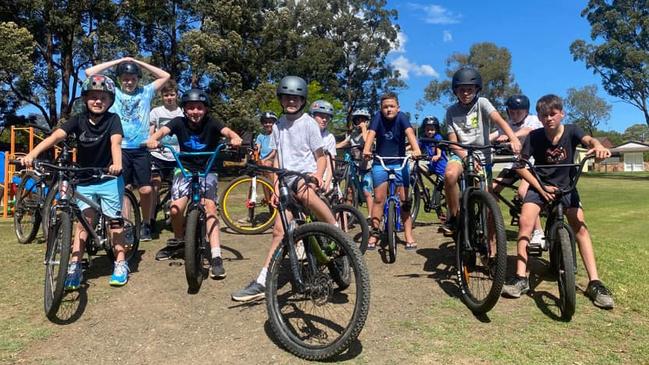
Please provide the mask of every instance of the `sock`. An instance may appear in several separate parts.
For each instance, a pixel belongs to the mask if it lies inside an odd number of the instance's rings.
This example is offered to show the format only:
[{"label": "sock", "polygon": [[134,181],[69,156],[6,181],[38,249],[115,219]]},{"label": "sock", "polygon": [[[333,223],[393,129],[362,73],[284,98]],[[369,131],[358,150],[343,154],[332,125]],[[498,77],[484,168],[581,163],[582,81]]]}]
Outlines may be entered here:
[{"label": "sock", "polygon": [[211,250],[211,257],[213,258],[222,256],[221,255],[221,250],[220,246],[218,247],[212,247]]},{"label": "sock", "polygon": [[267,269],[265,266],[261,271],[257,279],[256,278],[256,282],[263,286],[265,286],[265,284],[267,273]]}]

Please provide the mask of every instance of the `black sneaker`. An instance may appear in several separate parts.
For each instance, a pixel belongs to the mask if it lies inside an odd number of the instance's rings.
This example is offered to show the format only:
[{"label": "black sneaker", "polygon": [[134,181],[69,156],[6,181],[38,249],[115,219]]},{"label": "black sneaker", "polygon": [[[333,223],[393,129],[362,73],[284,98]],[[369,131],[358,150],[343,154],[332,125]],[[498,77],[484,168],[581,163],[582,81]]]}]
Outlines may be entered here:
[{"label": "black sneaker", "polygon": [[614,301],[611,293],[604,285],[601,281],[597,280],[593,280],[589,282],[585,293],[593,302],[594,305],[600,308],[607,309],[612,309],[614,306]]},{"label": "black sneaker", "polygon": [[223,279],[226,277],[226,273],[223,265],[223,261],[221,257],[215,257],[211,259],[210,276],[211,278],[216,279]]},{"label": "black sneaker", "polygon": [[439,231],[445,235],[443,236],[453,236],[456,230],[457,225],[456,222],[456,218],[454,217],[450,217],[450,218],[446,220],[444,224],[440,226]]},{"label": "black sneaker", "polygon": [[515,275],[507,281],[502,290],[502,295],[511,298],[519,298],[523,294],[527,293],[530,289],[529,285],[529,281],[527,277],[520,277]]},{"label": "black sneaker", "polygon": [[241,290],[231,295],[232,300],[240,302],[247,302],[251,301],[258,300],[265,298],[265,286],[260,284],[254,279],[250,284]]},{"label": "black sneaker", "polygon": [[181,258],[184,256],[184,241],[172,238],[167,241],[167,245],[157,252],[155,258],[158,261],[165,261],[165,260]]},{"label": "black sneaker", "polygon": [[142,225],[140,231],[140,241],[150,241],[152,240],[151,227],[148,223],[142,223]]}]

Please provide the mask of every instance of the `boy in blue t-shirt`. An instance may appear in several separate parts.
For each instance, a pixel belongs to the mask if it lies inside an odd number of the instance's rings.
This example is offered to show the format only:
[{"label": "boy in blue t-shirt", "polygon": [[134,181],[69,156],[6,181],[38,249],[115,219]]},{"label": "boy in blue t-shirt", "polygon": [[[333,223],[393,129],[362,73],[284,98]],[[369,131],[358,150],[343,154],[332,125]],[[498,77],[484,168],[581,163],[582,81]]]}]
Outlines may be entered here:
[{"label": "boy in blue t-shirt", "polygon": [[[374,117],[370,125],[363,151],[364,157],[368,159],[372,158],[371,147],[376,139],[376,147],[375,154],[388,159],[385,165],[389,168],[394,168],[396,173],[397,194],[399,194],[401,202],[401,216],[403,224],[407,250],[415,250],[417,245],[412,234],[412,223],[410,215],[410,208],[411,202],[407,200],[409,181],[409,171],[407,163],[402,170],[398,170],[402,162],[401,158],[389,160],[390,157],[405,157],[406,137],[413,148],[413,156],[419,156],[421,152],[413,129],[406,115],[400,111],[397,94],[389,92],[381,97],[380,105],[381,109]],[[372,168],[372,175],[374,186],[374,203],[372,211],[372,233],[368,243],[368,249],[374,249],[379,239],[379,226],[382,219],[384,206],[388,191],[388,173],[378,161]]]},{"label": "boy in blue t-shirt", "polygon": [[[116,70],[119,86],[116,90],[115,101],[110,110],[120,117],[124,132],[124,138],[122,142],[123,158],[123,173],[125,184],[138,187],[143,222],[140,234],[140,241],[146,241],[151,240],[152,191],[151,180],[151,168],[150,153],[141,145],[148,140],[150,130],[149,117],[151,109],[151,102],[156,92],[170,79],[170,74],[161,69],[130,57],[126,57],[116,60],[105,62],[85,70],[86,75],[98,74],[116,65]],[[151,83],[144,86],[139,86],[139,81],[142,76],[141,66],[157,78]]]},{"label": "boy in blue t-shirt", "polygon": [[[430,156],[429,163],[425,166],[420,166],[421,170],[429,175],[433,173],[443,179],[447,163],[447,158],[444,150],[435,146],[433,142],[425,142],[420,139],[419,144],[420,150]],[[440,141],[443,139],[440,133],[440,127],[438,119],[433,116],[428,116],[423,119],[422,125],[424,129],[424,133],[423,138],[432,139],[436,141]]]}]

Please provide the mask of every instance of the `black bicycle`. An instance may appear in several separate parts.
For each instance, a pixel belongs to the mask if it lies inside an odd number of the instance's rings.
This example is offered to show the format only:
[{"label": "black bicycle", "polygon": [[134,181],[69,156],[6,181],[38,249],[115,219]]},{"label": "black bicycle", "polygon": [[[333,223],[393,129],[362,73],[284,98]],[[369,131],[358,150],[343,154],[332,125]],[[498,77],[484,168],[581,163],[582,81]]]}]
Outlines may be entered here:
[{"label": "black bicycle", "polygon": [[[277,208],[285,234],[284,239],[273,255],[268,270],[266,282],[266,303],[272,331],[284,347],[297,356],[311,360],[321,360],[330,358],[348,348],[361,332],[367,317],[370,301],[370,291],[369,274],[359,249],[340,228],[321,222],[306,222],[303,208],[297,202],[287,180],[294,178],[306,183],[312,181],[310,176],[287,170],[249,164],[248,169],[275,173],[279,180],[279,203]],[[292,213],[291,219],[287,211]]]},{"label": "black bicycle", "polygon": [[425,173],[420,166],[420,162],[429,163],[429,157],[423,157],[414,161],[414,165],[410,173],[410,181],[411,189],[409,190],[410,200],[412,201],[411,212],[412,221],[415,222],[422,204],[425,212],[428,213],[434,211],[441,224],[445,222],[447,217],[447,210],[444,189],[444,178],[432,172]]}]

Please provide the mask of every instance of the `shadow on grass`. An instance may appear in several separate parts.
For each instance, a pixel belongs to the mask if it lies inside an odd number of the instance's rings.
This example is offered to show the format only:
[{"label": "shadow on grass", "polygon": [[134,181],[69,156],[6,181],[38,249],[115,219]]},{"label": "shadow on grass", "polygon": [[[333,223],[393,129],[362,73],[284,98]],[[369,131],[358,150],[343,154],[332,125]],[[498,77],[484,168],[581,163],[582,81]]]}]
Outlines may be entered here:
[{"label": "shadow on grass", "polygon": [[84,313],[87,306],[88,298],[87,294],[88,284],[84,282],[79,289],[74,291],[65,292],[59,308],[57,312],[53,317],[49,318],[52,323],[63,325],[67,325],[76,322],[81,316]]},{"label": "shadow on grass", "polygon": [[[416,253],[426,258],[423,268],[424,271],[429,273],[426,277],[433,279],[446,294],[450,297],[460,298],[459,288],[455,279],[455,251],[453,241],[448,241],[443,243],[437,248],[424,248],[416,250]],[[406,275],[410,277],[419,277],[418,273],[413,275]]]}]

